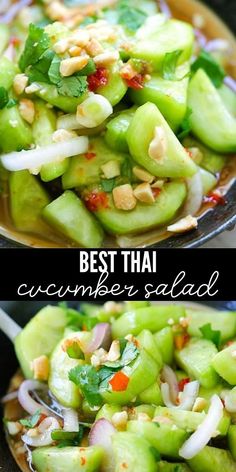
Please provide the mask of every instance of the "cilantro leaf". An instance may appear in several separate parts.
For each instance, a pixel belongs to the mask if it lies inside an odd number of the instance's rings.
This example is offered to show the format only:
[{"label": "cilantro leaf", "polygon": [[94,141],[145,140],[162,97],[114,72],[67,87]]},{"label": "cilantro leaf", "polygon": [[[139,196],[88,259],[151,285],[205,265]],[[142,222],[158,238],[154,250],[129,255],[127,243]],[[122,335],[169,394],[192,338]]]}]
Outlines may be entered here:
[{"label": "cilantro leaf", "polygon": [[191,71],[194,72],[201,68],[205,71],[215,86],[217,88],[218,88],[222,85],[225,75],[226,75],[224,70],[219,63],[215,60],[213,56],[206,51],[202,50],[199,55],[197,59],[194,62],[191,67]]},{"label": "cilantro leaf", "polygon": [[67,322],[67,326],[75,330],[78,330],[82,328],[86,328],[89,332],[99,321],[96,317],[88,317],[74,309],[70,308],[67,308],[67,306],[60,304],[60,305],[66,312]]},{"label": "cilantro leaf", "polygon": [[184,139],[191,131],[190,117],[192,113],[192,111],[188,106],[184,119],[181,124],[181,128],[177,137],[178,137],[179,141],[180,140]]},{"label": "cilantro leaf", "polygon": [[64,96],[79,97],[83,95],[87,90],[88,89],[87,78],[83,76],[79,77],[75,76],[70,76],[72,77],[63,78],[57,85],[59,94]]},{"label": "cilantro leaf", "polygon": [[19,422],[24,426],[31,429],[32,428],[34,428],[37,424],[40,418],[41,414],[41,410],[39,409],[29,418],[25,419],[21,419]]},{"label": "cilantro leaf", "polygon": [[132,32],[134,32],[142,26],[147,17],[147,14],[143,11],[137,8],[131,7],[129,5],[129,1],[127,0],[121,0],[118,6],[118,12],[119,14],[118,19],[118,23],[122,25]]},{"label": "cilantro leaf", "polygon": [[179,49],[169,53],[166,53],[164,58],[162,70],[163,77],[165,80],[169,80],[171,81],[176,80],[176,76],[175,74],[178,61],[179,58],[183,51]]},{"label": "cilantro leaf", "polygon": [[8,107],[8,109],[13,107],[17,105],[18,101],[18,100],[11,98],[10,98],[6,106],[7,109]]},{"label": "cilantro leaf", "polygon": [[61,430],[56,430],[52,431],[51,436],[51,438],[55,441],[57,441],[57,447],[60,448],[68,447],[73,446],[79,446],[83,437],[84,431],[84,429],[82,425],[80,425],[79,430],[78,432],[69,432]]},{"label": "cilantro leaf", "polygon": [[99,376],[99,389],[104,390],[108,389],[109,381],[113,376],[120,368],[121,367],[109,367],[105,365],[105,366],[101,368],[98,372]]},{"label": "cilantro leaf", "polygon": [[37,82],[38,82],[50,83],[50,80],[48,76],[48,72],[49,70],[55,54],[52,50],[48,49],[40,56],[39,60],[34,66],[30,66],[27,70],[27,74],[30,83]]},{"label": "cilantro leaf", "polygon": [[114,178],[110,178],[112,179],[101,179],[101,184],[103,191],[110,193],[114,188],[116,184],[116,179]]},{"label": "cilantro leaf", "polygon": [[9,96],[7,91],[4,87],[0,87],[0,109],[2,109],[8,104],[9,100]]},{"label": "cilantro leaf", "polygon": [[83,395],[90,405],[95,406],[100,406],[102,402],[102,398],[99,393],[99,389],[100,379],[99,374],[93,366],[89,365],[79,365],[70,370],[69,375],[69,379],[79,387]]},{"label": "cilantro leaf", "polygon": [[122,368],[127,365],[128,365],[134,360],[135,360],[139,353],[139,351],[135,345],[135,344],[131,342],[127,342],[125,347],[122,353],[121,357],[118,361],[108,362],[104,363],[105,366],[115,368]]},{"label": "cilantro leaf", "polygon": [[50,67],[48,71],[48,76],[50,80],[50,82],[57,85],[62,79],[62,77],[60,73],[60,69],[61,59],[56,55],[55,55],[52,60]]},{"label": "cilantro leaf", "polygon": [[32,24],[30,24],[29,29],[29,34],[25,44],[25,47],[19,61],[19,67],[23,73],[28,66],[36,64],[44,52],[48,49],[50,45],[50,41],[49,37],[42,27]]},{"label": "cilantro leaf", "polygon": [[204,338],[211,341],[215,344],[217,348],[219,348],[221,341],[221,332],[217,330],[213,330],[210,323],[208,323],[199,328]]}]

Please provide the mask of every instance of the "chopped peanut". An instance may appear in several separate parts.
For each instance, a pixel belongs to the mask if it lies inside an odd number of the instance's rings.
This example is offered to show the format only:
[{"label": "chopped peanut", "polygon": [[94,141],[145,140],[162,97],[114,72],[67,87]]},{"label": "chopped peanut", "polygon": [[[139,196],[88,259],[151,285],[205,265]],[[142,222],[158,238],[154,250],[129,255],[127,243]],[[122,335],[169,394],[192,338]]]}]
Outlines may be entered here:
[{"label": "chopped peanut", "polygon": [[93,57],[94,57],[102,53],[103,53],[104,50],[102,46],[99,41],[94,38],[92,38],[86,46],[86,49],[89,55]]},{"label": "chopped peanut", "polygon": [[63,20],[68,14],[68,9],[64,6],[58,1],[51,1],[53,2],[49,2],[47,7],[46,10],[47,16],[52,20]]},{"label": "chopped peanut", "polygon": [[121,411],[123,412],[118,412],[113,415],[111,419],[112,422],[116,429],[121,430],[121,431],[126,429],[128,418],[128,416],[127,411]]},{"label": "chopped peanut", "polygon": [[119,209],[127,211],[131,210],[135,208],[137,202],[135,196],[134,197],[132,186],[129,184],[124,184],[113,189],[113,197],[114,203],[117,209]]},{"label": "chopped peanut", "polygon": [[163,127],[162,126],[158,126],[156,127],[155,128],[154,137],[149,146],[149,150],[148,152],[150,157],[155,160],[162,162],[165,156],[167,149],[167,141],[165,131]]},{"label": "chopped peanut", "polygon": [[89,31],[88,31],[84,29],[79,29],[78,31],[73,34],[72,39],[73,44],[74,44],[77,46],[84,47],[88,44],[90,40],[90,36]]},{"label": "chopped peanut", "polygon": [[89,56],[85,55],[84,56],[74,57],[67,59],[62,60],[61,64],[60,65],[60,72],[63,77],[68,77],[79,71],[85,67],[88,63],[89,60]]},{"label": "chopped peanut", "polygon": [[129,80],[133,79],[137,74],[137,70],[135,70],[135,69],[130,63],[126,63],[121,69],[120,74],[122,78]]},{"label": "chopped peanut", "polygon": [[11,421],[7,421],[7,424],[6,422],[8,433],[12,436],[14,436],[18,434],[23,429],[21,424],[20,423],[16,421],[17,422]]},{"label": "chopped peanut", "polygon": [[58,129],[53,133],[52,138],[53,142],[60,142],[67,141],[73,138],[77,137],[77,136],[76,132],[72,131],[70,131],[63,129]]},{"label": "chopped peanut", "polygon": [[120,175],[120,164],[118,161],[112,160],[101,166],[101,169],[106,179],[110,179],[116,177]]},{"label": "chopped peanut", "polygon": [[71,57],[73,57],[80,56],[82,51],[82,48],[78,46],[72,46],[68,51]]},{"label": "chopped peanut", "polygon": [[119,52],[117,51],[107,51],[105,52],[100,54],[94,57],[94,61],[97,67],[105,67],[109,66],[115,62],[119,60]]},{"label": "chopped peanut", "polygon": [[144,169],[140,168],[142,167],[135,166],[133,169],[133,172],[136,177],[140,180],[144,182],[152,183],[154,179],[154,176],[149,173],[149,172]]},{"label": "chopped peanut", "polygon": [[17,74],[14,79],[13,84],[13,88],[16,94],[19,95],[23,93],[27,85],[28,81],[28,77],[24,74]]},{"label": "chopped peanut", "polygon": [[34,359],[31,364],[31,367],[33,371],[34,375],[34,379],[42,381],[47,381],[49,376],[49,360],[47,356],[43,355],[39,357]]},{"label": "chopped peanut", "polygon": [[170,232],[177,233],[181,233],[189,231],[197,228],[198,224],[197,218],[194,217],[190,215],[189,215],[184,218],[180,219],[180,220],[173,224],[168,226],[167,229]]},{"label": "chopped peanut", "polygon": [[28,94],[32,94],[39,91],[41,87],[38,84],[35,83],[31,84],[32,85],[26,87],[25,89],[25,93]]},{"label": "chopped peanut", "polygon": [[140,184],[136,187],[134,191],[134,195],[139,201],[150,204],[155,202],[155,200],[150,184],[146,182],[145,182],[141,184]]},{"label": "chopped peanut", "polygon": [[120,344],[119,340],[114,340],[111,345],[111,346],[107,355],[107,361],[112,362],[117,361],[120,357]]},{"label": "chopped peanut", "polygon": [[35,109],[34,104],[31,100],[27,99],[21,99],[19,103],[19,110],[20,114],[24,120],[30,124],[32,124],[34,120],[35,114]]},{"label": "chopped peanut", "polygon": [[57,54],[61,54],[65,53],[68,48],[70,43],[68,38],[63,38],[54,44],[53,48],[54,50]]},{"label": "chopped peanut", "polygon": [[107,350],[106,352],[103,348],[99,348],[101,349],[96,350],[91,357],[91,365],[96,368],[100,366],[103,362],[106,362],[107,358]]},{"label": "chopped peanut", "polygon": [[197,398],[193,406],[193,407],[192,411],[197,412],[201,412],[205,409],[207,405],[207,401],[203,398],[201,397],[197,397]]},{"label": "chopped peanut", "polygon": [[161,179],[156,181],[150,186],[155,189],[155,188],[162,189],[164,185],[165,182],[166,181]]},{"label": "chopped peanut", "polygon": [[121,303],[117,303],[112,301],[109,301],[104,304],[104,309],[106,313],[113,314],[118,314],[120,313],[122,309],[122,305]]}]

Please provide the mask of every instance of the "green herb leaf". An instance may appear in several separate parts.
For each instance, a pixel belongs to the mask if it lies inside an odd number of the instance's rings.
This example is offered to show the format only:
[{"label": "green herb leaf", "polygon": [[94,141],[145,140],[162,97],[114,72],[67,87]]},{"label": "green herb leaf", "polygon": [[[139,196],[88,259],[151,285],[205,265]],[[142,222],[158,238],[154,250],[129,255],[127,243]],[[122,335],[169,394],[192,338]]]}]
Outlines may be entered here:
[{"label": "green herb leaf", "polygon": [[109,367],[105,365],[105,366],[101,368],[98,372],[99,376],[99,389],[101,390],[105,390],[107,389],[109,385],[109,381],[118,370],[120,370],[120,366],[116,367]]},{"label": "green herb leaf", "polygon": [[51,438],[55,441],[57,441],[57,447],[60,448],[75,446],[79,446],[81,443],[83,437],[84,431],[84,429],[82,425],[80,425],[79,430],[79,432],[69,432],[61,430],[54,430],[51,434]]},{"label": "green herb leaf", "polygon": [[37,424],[40,418],[41,414],[41,410],[40,409],[36,411],[34,415],[33,415],[29,418],[25,419],[21,419],[19,422],[24,426],[31,429],[32,428],[34,428]]},{"label": "green herb leaf", "polygon": [[204,338],[211,341],[215,344],[217,348],[219,348],[221,341],[221,332],[217,330],[213,330],[210,323],[208,323],[199,328]]},{"label": "green herb leaf", "polygon": [[116,184],[116,178],[112,178],[110,179],[101,179],[101,184],[103,191],[107,192],[108,193],[112,192],[112,191],[114,188]]},{"label": "green herb leaf", "polygon": [[9,100],[8,92],[7,91],[4,87],[0,87],[0,109],[2,109],[8,104]]},{"label": "green herb leaf", "polygon": [[162,70],[163,78],[166,80],[176,80],[176,69],[178,61],[179,58],[183,51],[178,49],[172,52],[168,53],[165,54],[165,58],[164,58]]},{"label": "green herb leaf", "polygon": [[67,96],[79,97],[81,96],[87,91],[88,87],[87,81],[86,77],[80,76],[82,77],[73,76],[71,77],[63,78],[58,84],[58,92],[60,95]]},{"label": "green herb leaf", "polygon": [[192,65],[191,68],[192,72],[196,72],[200,68],[204,70],[207,74],[215,86],[217,88],[218,88],[222,85],[225,75],[226,75],[224,70],[219,63],[215,60],[213,56],[206,51],[202,50],[199,55],[198,57]]},{"label": "green herb leaf", "polygon": [[130,182],[132,179],[132,168],[130,160],[127,157],[122,164],[121,167],[121,176],[125,178]]},{"label": "green herb leaf", "polygon": [[30,83],[37,82],[50,83],[50,80],[48,74],[51,64],[55,55],[55,54],[52,50],[48,49],[43,53],[39,59],[39,60],[34,66],[30,66],[27,70],[26,72]]},{"label": "green herb leaf", "polygon": [[25,44],[25,47],[19,61],[19,66],[23,73],[28,66],[33,65],[37,63],[44,52],[48,49],[50,45],[50,41],[49,36],[45,33],[44,29],[37,26],[33,24],[30,24],[29,29],[29,34]]},{"label": "green herb leaf", "polygon": [[77,385],[80,389],[85,398],[91,406],[100,406],[102,403],[102,398],[99,393],[99,389],[100,379],[99,374],[93,366],[89,365],[85,365],[81,366],[79,365],[70,370],[69,375],[69,379]]},{"label": "green herb leaf", "polygon": [[89,332],[99,321],[96,317],[88,317],[74,309],[68,308],[65,306],[59,305],[66,310],[67,324],[67,326],[75,330],[78,330],[82,328],[86,328]]},{"label": "green herb leaf", "polygon": [[57,85],[62,79],[62,77],[60,73],[60,68],[61,60],[56,54],[53,58],[48,71],[48,76],[50,80],[50,82]]},{"label": "green herb leaf", "polygon": [[119,360],[114,362],[108,362],[104,363],[105,366],[115,368],[122,368],[127,365],[128,365],[138,357],[139,351],[135,345],[135,344],[131,342],[127,342],[125,347]]},{"label": "green herb leaf", "polygon": [[13,107],[17,105],[18,104],[18,100],[11,98],[10,100],[9,98],[8,104],[7,102],[6,108],[8,108],[8,109]]},{"label": "green herb leaf", "polygon": [[122,0],[119,2],[118,9],[119,14],[118,19],[118,23],[122,25],[132,32],[134,32],[142,26],[147,17],[147,14],[143,11],[137,8],[131,7],[129,5],[129,1],[127,0]]},{"label": "green herb leaf", "polygon": [[79,343],[73,342],[73,344],[72,345],[68,347],[66,351],[69,357],[74,359],[78,359],[82,357],[82,352],[78,344]]},{"label": "green herb leaf", "polygon": [[91,58],[90,58],[87,65],[85,67],[75,74],[76,77],[84,76],[88,76],[96,72],[96,67],[93,59]]},{"label": "green herb leaf", "polygon": [[181,128],[177,136],[179,140],[183,140],[191,131],[190,117],[192,113],[192,111],[188,106],[186,113],[186,114],[183,121],[181,125]]}]

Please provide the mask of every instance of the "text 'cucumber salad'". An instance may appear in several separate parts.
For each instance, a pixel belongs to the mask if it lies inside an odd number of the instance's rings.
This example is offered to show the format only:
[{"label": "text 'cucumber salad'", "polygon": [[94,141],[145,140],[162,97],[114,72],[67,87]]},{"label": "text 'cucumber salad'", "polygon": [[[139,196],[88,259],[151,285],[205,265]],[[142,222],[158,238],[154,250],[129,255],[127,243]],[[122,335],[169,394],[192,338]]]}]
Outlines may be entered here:
[{"label": "text 'cucumber salad'", "polygon": [[125,246],[142,244],[133,237],[160,228],[169,233],[181,233],[195,229],[199,223],[196,216],[203,202],[211,204],[226,203],[218,185],[229,156],[236,152],[236,104],[235,81],[227,75],[230,47],[226,40],[208,41],[202,33],[191,24],[174,18],[166,8],[162,12],[154,0],[105,0],[95,3],[67,0],[63,3],[57,0],[32,2],[24,0],[12,4],[0,18],[0,133],[2,206],[8,221],[17,234],[26,233],[66,245],[89,247],[99,247],[105,244]]},{"label": "text 'cucumber salad'", "polygon": [[236,311],[217,311],[201,305],[191,307],[177,304],[153,304],[146,302],[130,302],[120,303],[108,302],[104,305],[82,304],[79,311],[62,304],[55,306],[46,306],[37,313],[15,339],[15,349],[21,369],[13,378],[8,394],[2,399],[4,406],[4,423],[8,441],[15,458],[23,471],[52,472],[93,472],[97,471],[108,472],[188,472],[232,472],[236,470]]}]

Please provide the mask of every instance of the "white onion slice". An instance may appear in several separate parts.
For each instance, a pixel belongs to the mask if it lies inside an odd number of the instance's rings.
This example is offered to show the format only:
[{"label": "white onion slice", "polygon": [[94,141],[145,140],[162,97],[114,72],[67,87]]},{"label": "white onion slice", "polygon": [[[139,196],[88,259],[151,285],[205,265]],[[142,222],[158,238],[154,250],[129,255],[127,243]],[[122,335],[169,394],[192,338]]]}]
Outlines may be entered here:
[{"label": "white onion slice", "polygon": [[89,344],[88,344],[84,350],[85,354],[93,353],[97,348],[102,347],[107,350],[108,350],[111,344],[112,340],[111,332],[111,328],[109,323],[98,323],[94,328],[92,334],[92,339]]},{"label": "white onion slice", "polygon": [[2,16],[0,16],[0,23],[4,23],[8,24],[12,22],[14,18],[18,15],[23,8],[29,6],[32,2],[32,0],[19,0],[12,4],[11,6],[6,13]]},{"label": "white onion slice", "polygon": [[86,128],[95,128],[102,124],[113,112],[113,109],[110,103],[104,96],[97,94],[90,94],[90,96],[81,103],[77,108],[77,112],[76,116],[78,124]]},{"label": "white onion slice", "polygon": [[194,29],[195,37],[197,41],[197,42],[201,48],[205,48],[207,41],[206,36],[198,29]]},{"label": "white onion slice", "polygon": [[1,156],[1,161],[3,165],[7,170],[14,171],[39,168],[43,165],[46,164],[57,161],[61,161],[69,157],[84,153],[88,151],[88,137],[77,137],[70,140],[51,144],[45,147],[35,149],[31,150],[18,152],[14,152]]},{"label": "white onion slice", "polygon": [[34,380],[24,380],[20,386],[18,393],[18,400],[22,407],[28,414],[33,415],[36,411],[40,409],[42,413],[48,416],[49,416],[50,412],[43,406],[32,398],[29,392],[29,391],[38,390],[43,390],[48,389],[46,385],[38,381]]},{"label": "white onion slice", "polygon": [[11,401],[17,398],[18,398],[18,390],[16,391],[14,391],[7,394],[3,397],[1,399],[1,403],[6,403]]},{"label": "white onion slice", "polygon": [[176,403],[177,398],[179,393],[178,381],[175,373],[172,368],[167,365],[164,365],[164,366],[161,373],[161,378],[163,381],[163,382],[168,384],[169,385],[169,389],[170,395],[172,402]]},{"label": "white onion slice", "polygon": [[181,213],[181,216],[185,216],[190,215],[194,216],[198,211],[201,208],[203,196],[203,188],[201,176],[200,171],[198,171],[192,178],[188,179],[187,180],[187,187],[188,189],[187,198]]},{"label": "white onion slice", "polygon": [[89,444],[90,446],[94,445],[98,445],[102,446],[105,451],[105,456],[102,465],[101,472],[114,472],[115,467],[114,466],[114,458],[112,448],[112,443],[111,439],[113,434],[116,433],[116,429],[114,427],[111,422],[110,422],[104,418],[97,420],[91,429],[89,436]]},{"label": "white onion slice", "polygon": [[64,422],[64,428],[63,426],[64,431],[71,432],[78,432],[79,430],[79,424],[78,415],[77,411],[71,408],[66,408],[62,410],[62,411]]},{"label": "white onion slice", "polygon": [[188,460],[192,458],[198,454],[208,443],[216,431],[220,421],[223,415],[223,405],[218,395],[213,395],[208,413],[201,424],[198,428],[183,445],[179,451],[179,455],[185,459]]},{"label": "white onion slice", "polygon": [[185,385],[179,404],[179,405],[174,404],[171,399],[170,393],[170,389],[169,384],[165,383],[164,382],[161,386],[161,391],[164,403],[168,408],[172,408],[180,410],[191,411],[198,395],[199,387],[199,382],[197,381],[192,381]]},{"label": "white onion slice", "polygon": [[62,115],[58,118],[57,123],[57,129],[75,130],[78,129],[84,129],[84,126],[83,126],[78,122],[75,114],[65,114],[67,115]]},{"label": "white onion slice", "polygon": [[38,434],[37,436],[31,436],[27,433],[22,436],[21,438],[23,442],[30,446],[34,447],[38,447],[47,446],[53,443],[53,439],[51,437],[51,433],[55,430],[60,429],[60,425],[58,421],[53,417],[47,417],[41,422],[37,428]]},{"label": "white onion slice", "polygon": [[225,51],[229,50],[229,43],[228,41],[224,39],[217,38],[215,39],[210,41],[206,44],[205,49],[206,51],[211,53],[212,52],[221,51],[225,52]]},{"label": "white onion slice", "polygon": [[220,396],[223,400],[225,404],[225,409],[230,413],[236,413],[236,389],[235,387],[231,390],[223,390],[220,395]]}]

